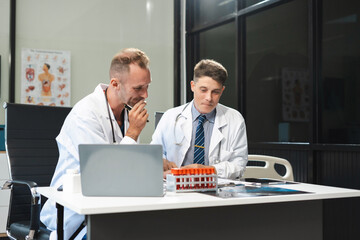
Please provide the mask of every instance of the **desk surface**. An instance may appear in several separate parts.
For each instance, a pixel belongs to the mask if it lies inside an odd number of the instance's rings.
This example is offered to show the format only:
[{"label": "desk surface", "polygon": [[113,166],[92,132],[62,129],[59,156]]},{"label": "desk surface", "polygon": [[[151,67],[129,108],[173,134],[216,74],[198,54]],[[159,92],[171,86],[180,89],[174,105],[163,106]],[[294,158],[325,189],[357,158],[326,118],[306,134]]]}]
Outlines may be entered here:
[{"label": "desk surface", "polygon": [[37,187],[39,193],[80,214],[88,215],[95,214],[130,212],[176,209],[207,207],[254,204],[299,201],[329,199],[355,197],[360,197],[360,190],[348,189],[301,183],[275,186],[278,187],[310,192],[305,194],[300,194],[273,196],[230,198],[225,199],[205,194],[193,192],[183,193],[168,193],[163,197],[85,197],[80,193],[75,194],[60,192],[51,187]]}]

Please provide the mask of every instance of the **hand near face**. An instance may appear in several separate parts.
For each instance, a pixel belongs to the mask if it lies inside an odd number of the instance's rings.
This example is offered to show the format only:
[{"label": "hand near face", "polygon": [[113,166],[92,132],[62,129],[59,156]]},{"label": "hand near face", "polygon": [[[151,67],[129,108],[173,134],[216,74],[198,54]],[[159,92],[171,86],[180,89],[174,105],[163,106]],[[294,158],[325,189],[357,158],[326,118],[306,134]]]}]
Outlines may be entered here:
[{"label": "hand near face", "polygon": [[143,99],[133,106],[132,110],[130,110],[128,114],[129,122],[129,127],[125,135],[132,138],[136,141],[142,130],[145,126],[149,115],[146,109],[145,110],[146,103]]}]

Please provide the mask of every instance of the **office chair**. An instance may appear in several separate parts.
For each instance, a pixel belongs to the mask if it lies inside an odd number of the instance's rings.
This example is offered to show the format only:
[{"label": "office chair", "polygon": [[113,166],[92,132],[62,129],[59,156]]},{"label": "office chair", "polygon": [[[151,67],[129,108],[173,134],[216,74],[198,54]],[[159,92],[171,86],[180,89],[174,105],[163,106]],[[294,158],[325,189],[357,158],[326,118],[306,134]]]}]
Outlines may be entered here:
[{"label": "office chair", "polygon": [[158,112],[158,111],[154,113],[155,117],[155,130],[160,120],[164,113],[165,112]]},{"label": "office chair", "polygon": [[[286,160],[285,159],[271,156],[263,155],[248,155],[248,161],[265,163],[265,165],[263,166],[247,166],[245,172],[243,176],[243,178],[269,178],[281,180],[294,181],[293,172],[291,164]],[[281,175],[276,171],[275,166],[277,164],[281,165],[285,167],[286,171],[285,175]]]},{"label": "office chair", "polygon": [[36,191],[36,186],[49,186],[57,163],[59,154],[55,138],[59,133],[65,119],[71,109],[67,107],[59,107],[41,106],[10,103],[5,103],[5,132],[6,152],[8,159],[10,170],[10,179],[3,185],[2,189],[7,189],[11,188],[11,194],[9,212],[7,224],[7,233],[10,239],[49,239],[50,231],[46,227],[41,224],[39,217],[42,204],[45,202]]}]

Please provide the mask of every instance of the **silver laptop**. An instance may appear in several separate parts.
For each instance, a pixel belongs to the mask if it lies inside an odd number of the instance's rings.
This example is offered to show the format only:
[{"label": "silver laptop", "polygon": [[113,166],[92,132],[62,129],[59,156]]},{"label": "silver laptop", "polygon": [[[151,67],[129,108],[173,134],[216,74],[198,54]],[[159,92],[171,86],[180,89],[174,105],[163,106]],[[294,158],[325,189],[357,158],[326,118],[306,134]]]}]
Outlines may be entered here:
[{"label": "silver laptop", "polygon": [[83,196],[110,196],[133,197],[155,197],[164,195],[163,186],[163,172],[162,149],[162,145],[136,144],[79,144],[80,167],[82,191]]}]

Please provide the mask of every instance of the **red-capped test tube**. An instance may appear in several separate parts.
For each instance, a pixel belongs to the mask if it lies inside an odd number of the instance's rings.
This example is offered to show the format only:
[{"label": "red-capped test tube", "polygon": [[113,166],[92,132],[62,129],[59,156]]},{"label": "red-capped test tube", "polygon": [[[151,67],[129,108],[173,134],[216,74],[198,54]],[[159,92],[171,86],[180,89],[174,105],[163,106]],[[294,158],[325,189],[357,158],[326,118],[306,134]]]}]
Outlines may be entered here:
[{"label": "red-capped test tube", "polygon": [[190,189],[194,189],[195,188],[194,181],[195,174],[195,170],[196,169],[192,168],[188,170],[190,170],[190,175],[189,179],[190,185]]},{"label": "red-capped test tube", "polygon": [[179,174],[181,177],[181,183],[180,187],[181,189],[185,189],[185,180],[184,175],[185,177],[186,173],[185,169],[181,169],[179,170]]},{"label": "red-capped test tube", "polygon": [[[208,181],[207,186],[207,188],[211,188],[212,186],[211,182],[210,184],[211,179],[212,178],[208,177],[207,176],[206,181]],[[207,175],[211,175],[211,168],[206,168],[206,173]]]},{"label": "red-capped test tube", "polygon": [[200,169],[198,168],[197,167],[194,171],[195,176],[194,179],[195,185],[195,189],[199,189],[199,175]]}]

